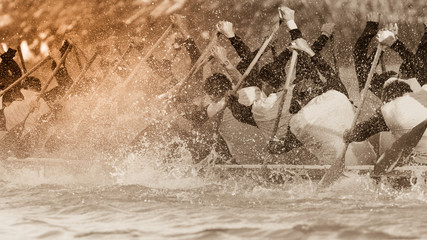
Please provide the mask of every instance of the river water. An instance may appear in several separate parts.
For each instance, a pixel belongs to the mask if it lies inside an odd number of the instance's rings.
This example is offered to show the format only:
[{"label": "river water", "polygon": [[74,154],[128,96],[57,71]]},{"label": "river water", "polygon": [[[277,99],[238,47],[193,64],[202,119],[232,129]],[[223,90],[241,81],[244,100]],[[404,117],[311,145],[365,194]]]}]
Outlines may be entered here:
[{"label": "river water", "polygon": [[398,191],[385,183],[377,184],[367,176],[351,174],[327,188],[320,188],[316,182],[308,180],[297,180],[289,183],[277,184],[251,177],[218,174],[214,171],[199,172],[192,166],[184,161],[158,164],[139,155],[130,155],[120,161],[115,159],[107,164],[90,160],[70,163],[66,166],[58,159],[27,160],[21,165],[7,164],[1,168],[0,196],[0,239],[427,239],[427,224],[424,220],[427,216],[427,187],[423,182]]}]

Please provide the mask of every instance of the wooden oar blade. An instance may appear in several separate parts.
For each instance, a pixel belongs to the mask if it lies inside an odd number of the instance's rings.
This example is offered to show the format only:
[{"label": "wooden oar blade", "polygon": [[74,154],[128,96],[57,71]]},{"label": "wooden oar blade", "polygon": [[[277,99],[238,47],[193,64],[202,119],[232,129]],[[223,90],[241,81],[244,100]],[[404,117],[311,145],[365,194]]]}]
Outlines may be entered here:
[{"label": "wooden oar blade", "polygon": [[397,165],[401,161],[407,158],[411,153],[414,147],[418,144],[424,133],[427,127],[427,119],[415,126],[412,130],[405,134],[395,141],[389,149],[384,152],[378,160],[374,168],[374,175],[379,175],[391,172]]}]

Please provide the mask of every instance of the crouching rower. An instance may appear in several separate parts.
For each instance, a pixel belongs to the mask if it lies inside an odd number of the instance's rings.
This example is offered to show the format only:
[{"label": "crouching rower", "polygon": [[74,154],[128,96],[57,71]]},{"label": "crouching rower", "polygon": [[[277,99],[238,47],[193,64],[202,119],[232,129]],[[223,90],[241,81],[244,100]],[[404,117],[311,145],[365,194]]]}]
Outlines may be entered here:
[{"label": "crouching rower", "polygon": [[[353,106],[348,98],[348,94],[346,89],[335,70],[317,53],[312,50],[303,38],[295,39],[295,44],[292,48],[307,53],[315,66],[317,71],[325,77],[326,83],[317,83],[310,78],[304,79],[296,84],[293,90],[290,112],[294,114],[290,119],[288,134],[283,138],[275,139],[269,143],[269,148],[272,153],[286,153],[298,147],[303,146],[318,158],[318,164],[332,164],[346,146],[343,137],[344,131],[349,128],[355,116]],[[367,164],[375,159],[375,154],[372,148],[368,142],[363,143],[351,146],[347,152],[348,157],[347,164]]]},{"label": "crouching rower", "polygon": [[[410,81],[396,78],[390,78],[384,85],[382,99],[385,103],[370,119],[362,123],[357,124],[355,128],[345,134],[344,138],[347,142],[362,141],[377,133],[384,131],[391,131],[395,138],[397,139],[406,133],[410,131],[413,127],[427,119],[427,83],[422,87]],[[405,162],[412,164],[427,164],[427,131],[423,136],[415,148],[410,156]]]},{"label": "crouching rower", "polygon": [[4,112],[6,123],[6,128],[8,132],[2,138],[0,145],[0,159],[5,159],[11,155],[22,158],[27,157],[33,150],[38,143],[38,139],[41,133],[38,132],[39,120],[45,114],[50,113],[50,109],[46,102],[41,98],[37,101],[38,96],[41,90],[41,83],[39,79],[35,77],[27,77],[22,84],[22,88],[20,91],[24,97],[22,100],[14,100],[9,106],[5,107]]},{"label": "crouching rower", "polygon": [[206,122],[210,119],[216,125],[214,128],[216,132],[211,133],[216,134],[226,142],[229,152],[237,163],[242,164],[252,164],[262,162],[262,159],[268,157],[265,143],[266,141],[262,132],[258,129],[252,116],[250,107],[246,107],[238,103],[237,99],[230,96],[229,91],[232,91],[232,83],[224,74],[216,73],[206,79],[204,86],[204,90],[211,99],[211,103],[204,108],[198,111],[192,111],[182,115],[188,119],[196,119],[201,123]]}]

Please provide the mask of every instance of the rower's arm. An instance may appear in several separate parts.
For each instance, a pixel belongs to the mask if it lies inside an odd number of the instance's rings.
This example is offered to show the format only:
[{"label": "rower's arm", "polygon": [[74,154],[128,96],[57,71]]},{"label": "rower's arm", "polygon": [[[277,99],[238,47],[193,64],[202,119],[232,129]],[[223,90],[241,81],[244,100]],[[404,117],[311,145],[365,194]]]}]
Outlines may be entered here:
[{"label": "rower's arm", "polygon": [[191,60],[191,64],[194,65],[201,55],[200,51],[197,46],[193,38],[189,38],[185,40],[182,45],[184,46],[189,54]]},{"label": "rower's arm", "polygon": [[417,67],[415,54],[414,54],[407,48],[403,42],[398,39],[389,47],[392,49],[399,54],[399,55],[403,61],[401,65],[401,70],[404,70],[405,72],[406,77],[409,78],[417,77],[417,72],[418,68]]},{"label": "rower's arm", "polygon": [[324,47],[327,43],[328,41],[331,37],[333,33],[335,24],[331,23],[325,23],[327,24],[323,24],[321,30],[321,34],[311,46],[312,50],[316,53],[319,53]]},{"label": "rower's arm", "polygon": [[378,32],[379,24],[378,22],[368,21],[364,30],[361,36],[357,40],[354,46],[353,55],[355,63],[355,70],[359,85],[359,90],[363,89],[364,85],[365,85],[370,68],[373,60],[374,59],[368,56],[368,50],[369,44],[376,34]]},{"label": "rower's arm", "polygon": [[388,127],[380,110],[378,110],[374,116],[373,116],[368,120],[362,123],[357,124],[345,137],[346,142],[359,142],[363,141],[376,134],[383,131],[391,131]]},{"label": "rower's arm", "polygon": [[234,37],[228,39],[236,51],[238,55],[242,60],[242,61],[249,62],[253,59],[255,55],[251,50],[243,41],[239,36],[235,35]]},{"label": "rower's arm", "polygon": [[427,83],[427,19],[424,24],[425,26],[425,32],[418,46],[417,51],[415,55],[417,63],[418,70],[419,70],[417,78],[421,86],[422,86]]},{"label": "rower's arm", "polygon": [[253,117],[252,109],[252,105],[248,106],[243,105],[238,102],[238,98],[234,96],[230,96],[228,101],[228,105],[234,117],[239,121],[243,123],[251,125],[257,127],[257,125]]}]

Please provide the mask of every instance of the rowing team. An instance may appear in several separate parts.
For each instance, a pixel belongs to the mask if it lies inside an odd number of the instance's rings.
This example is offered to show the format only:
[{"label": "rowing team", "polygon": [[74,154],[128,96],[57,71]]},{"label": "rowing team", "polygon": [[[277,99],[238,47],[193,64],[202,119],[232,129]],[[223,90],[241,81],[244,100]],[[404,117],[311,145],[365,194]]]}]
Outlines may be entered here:
[{"label": "rowing team", "polygon": [[[221,22],[217,24],[218,31],[228,38],[241,59],[236,68],[231,64],[224,48],[218,46],[212,47],[212,55],[227,70],[226,74],[216,73],[207,78],[203,87],[204,91],[210,98],[211,103],[207,105],[193,105],[180,98],[175,98],[177,114],[174,130],[178,132],[180,136],[188,138],[187,144],[192,151],[194,159],[201,160],[208,156],[209,151],[202,151],[219,145],[219,152],[225,148],[224,158],[232,157],[239,164],[274,162],[293,164],[333,164],[345,151],[346,165],[374,164],[381,152],[374,149],[371,142],[379,141],[371,136],[386,132],[391,132],[395,140],[420,123],[426,123],[427,113],[427,34],[425,33],[414,55],[396,36],[398,30],[395,24],[388,25],[386,29],[379,30],[380,14],[370,13],[364,30],[354,46],[355,68],[360,91],[367,90],[381,100],[382,104],[371,118],[365,122],[354,124],[367,94],[362,94],[362,104],[356,107],[349,99],[349,95],[336,70],[325,61],[320,53],[333,34],[333,24],[323,24],[321,34],[312,45],[308,45],[294,20],[294,11],[285,7],[280,8],[281,19],[288,27],[292,43],[289,47],[279,54],[274,54],[273,62],[266,64],[259,70],[251,64],[264,51],[263,47],[252,52],[234,32],[232,22]],[[403,61],[398,73],[384,70],[380,75],[375,71],[383,52],[387,48],[396,51]],[[426,132],[411,154],[412,162],[427,163],[427,141]],[[291,84],[287,84],[288,77],[293,75],[293,59],[287,72],[285,69],[286,63],[295,56],[297,51],[295,78]],[[153,125],[140,133],[135,142],[141,141],[152,132],[159,131],[159,126]],[[371,54],[368,50],[369,43],[376,37],[379,46]],[[193,132],[181,127],[185,119],[190,120],[193,125]],[[210,118],[214,123],[214,129],[204,130],[204,125]]]},{"label": "rowing team", "polygon": [[[202,149],[219,146],[228,158],[230,153],[237,163],[258,163],[262,160],[300,164],[332,164],[350,142],[358,141],[362,144],[351,143],[347,152],[349,164],[372,163],[372,158],[360,152],[372,152],[372,146],[366,139],[379,132],[390,131],[397,137],[408,131],[427,118],[426,105],[427,38],[425,33],[415,54],[408,50],[404,44],[396,37],[398,29],[395,24],[379,31],[380,14],[369,13],[366,27],[354,47],[355,68],[360,91],[367,88],[384,103],[370,120],[353,127],[352,123],[358,115],[346,89],[339,76],[338,72],[325,61],[320,52],[333,35],[333,24],[326,24],[322,26],[321,34],[311,46],[305,40],[294,19],[294,11],[286,7],[279,8],[281,21],[285,23],[290,33],[292,44],[278,55],[274,51],[273,62],[266,64],[259,69],[257,62],[272,38],[268,38],[261,48],[253,51],[234,33],[232,23],[228,22],[221,22],[217,24],[218,31],[228,38],[242,60],[234,67],[227,58],[225,49],[219,46],[213,46],[209,51],[224,68],[227,73],[216,73],[207,78],[203,85],[204,92],[210,97],[211,104],[193,105],[193,99],[198,83],[183,85],[174,99],[177,115],[175,122],[181,124],[183,119],[189,120],[193,127],[190,132],[187,128],[178,128],[181,136],[187,136],[189,146],[193,145],[193,156],[199,160],[208,155]],[[375,73],[379,57],[386,47],[396,51],[403,61],[398,73],[391,71],[385,71],[380,74]],[[181,17],[175,15],[172,19],[184,38],[182,44],[190,55],[192,64],[197,64],[202,55],[186,30]],[[416,161],[424,163],[427,150],[425,133],[412,154],[416,157]],[[166,72],[165,77],[170,76],[171,62],[161,62],[151,58],[148,63],[154,68],[159,65],[158,74]],[[368,53],[369,42],[376,36],[379,43],[378,49],[371,54]],[[210,118],[215,120],[213,130],[205,124]],[[293,72],[293,65],[296,65],[295,79],[290,83]],[[285,70],[286,63],[292,58],[289,71]],[[307,154],[299,160],[301,153]],[[170,83],[177,83],[173,78]]]}]

